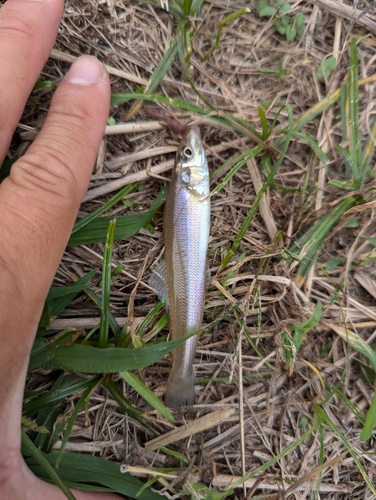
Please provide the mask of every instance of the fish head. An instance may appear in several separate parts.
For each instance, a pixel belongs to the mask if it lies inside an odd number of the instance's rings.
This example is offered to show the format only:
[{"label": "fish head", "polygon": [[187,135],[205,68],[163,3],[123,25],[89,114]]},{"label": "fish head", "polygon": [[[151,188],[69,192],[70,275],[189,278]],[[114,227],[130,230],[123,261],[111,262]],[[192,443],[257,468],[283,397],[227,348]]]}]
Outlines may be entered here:
[{"label": "fish head", "polygon": [[181,139],[177,153],[177,158],[175,166],[175,174],[180,184],[185,187],[191,192],[197,196],[207,196],[209,193],[209,170],[199,128],[195,126],[191,126],[186,128]]}]

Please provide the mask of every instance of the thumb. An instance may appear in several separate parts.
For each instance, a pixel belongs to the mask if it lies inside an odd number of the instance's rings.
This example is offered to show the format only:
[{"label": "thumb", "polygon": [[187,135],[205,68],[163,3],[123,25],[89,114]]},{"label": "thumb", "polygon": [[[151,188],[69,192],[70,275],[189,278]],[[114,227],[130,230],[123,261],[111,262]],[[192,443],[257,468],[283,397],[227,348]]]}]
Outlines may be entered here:
[{"label": "thumb", "polygon": [[53,97],[47,118],[39,135],[26,154],[13,165],[10,176],[0,185],[0,240],[3,246],[0,258],[0,271],[2,275],[0,286],[0,309],[7,312],[6,318],[0,319],[0,331],[12,331],[25,337],[10,336],[10,342],[25,344],[30,348],[46,295],[66,245],[82,199],[86,191],[94,163],[104,131],[109,110],[110,88],[108,76],[102,64],[95,57],[83,56],[75,61]]}]

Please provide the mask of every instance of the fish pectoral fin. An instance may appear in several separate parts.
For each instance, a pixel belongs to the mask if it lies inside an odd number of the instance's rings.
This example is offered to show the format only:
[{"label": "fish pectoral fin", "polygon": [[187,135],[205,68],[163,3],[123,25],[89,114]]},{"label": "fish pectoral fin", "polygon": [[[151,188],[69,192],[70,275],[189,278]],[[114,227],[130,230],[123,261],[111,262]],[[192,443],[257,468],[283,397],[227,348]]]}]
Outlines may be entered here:
[{"label": "fish pectoral fin", "polygon": [[150,277],[148,282],[149,286],[153,288],[157,294],[160,301],[164,302],[167,312],[169,308],[168,297],[168,292],[166,274],[166,265],[163,259],[156,267],[152,273]]}]

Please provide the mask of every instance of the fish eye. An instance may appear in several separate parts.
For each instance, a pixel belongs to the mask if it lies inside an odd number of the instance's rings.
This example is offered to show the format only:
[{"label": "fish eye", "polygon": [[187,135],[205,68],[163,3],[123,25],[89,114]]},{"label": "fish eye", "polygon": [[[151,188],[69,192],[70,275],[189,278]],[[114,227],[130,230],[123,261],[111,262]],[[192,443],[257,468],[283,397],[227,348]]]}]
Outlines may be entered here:
[{"label": "fish eye", "polygon": [[192,157],[193,155],[192,151],[189,147],[185,147],[183,150],[183,155],[188,159]]}]

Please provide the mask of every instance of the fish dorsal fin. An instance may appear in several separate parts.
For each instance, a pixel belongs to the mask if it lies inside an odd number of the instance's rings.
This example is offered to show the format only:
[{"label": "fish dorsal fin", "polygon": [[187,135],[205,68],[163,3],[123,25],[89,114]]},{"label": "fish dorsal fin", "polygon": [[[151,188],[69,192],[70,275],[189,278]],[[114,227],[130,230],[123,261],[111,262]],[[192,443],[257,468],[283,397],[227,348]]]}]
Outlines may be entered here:
[{"label": "fish dorsal fin", "polygon": [[167,310],[168,310],[168,292],[166,274],[166,265],[163,259],[156,267],[152,273],[150,277],[148,282],[149,286],[155,290],[157,294],[160,301],[164,302]]}]

